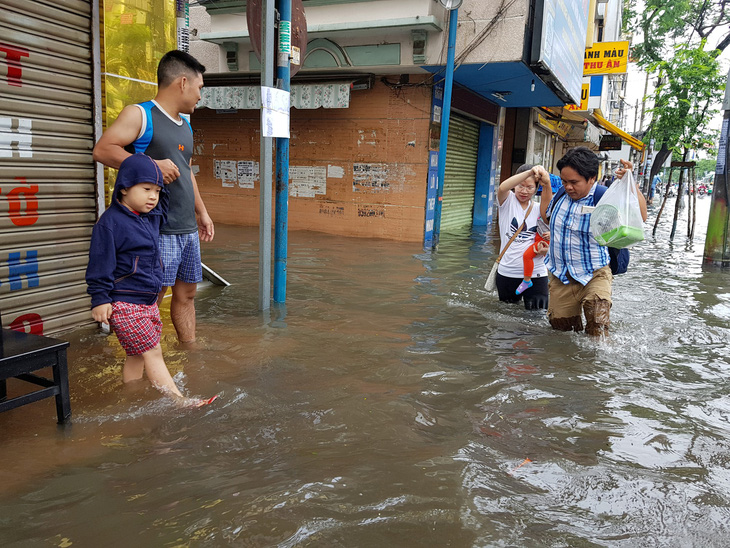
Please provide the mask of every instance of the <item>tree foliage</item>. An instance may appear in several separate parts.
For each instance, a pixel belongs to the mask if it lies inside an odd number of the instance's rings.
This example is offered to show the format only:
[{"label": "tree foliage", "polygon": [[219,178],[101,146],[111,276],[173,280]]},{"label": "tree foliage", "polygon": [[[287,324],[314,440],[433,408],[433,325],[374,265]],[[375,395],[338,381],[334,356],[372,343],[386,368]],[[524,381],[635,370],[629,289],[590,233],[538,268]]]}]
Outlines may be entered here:
[{"label": "tree foliage", "polygon": [[697,161],[696,172],[698,179],[704,178],[715,173],[717,160],[715,159],[702,159]]},{"label": "tree foliage", "polygon": [[[706,126],[717,111],[726,81],[718,57],[730,44],[730,0],[627,0],[625,31],[633,34],[632,59],[644,70],[657,78],[653,96],[653,107],[648,110],[652,117],[645,139],[655,139],[658,148],[679,152],[713,146],[716,137]],[[654,166],[651,175],[659,168]]]},{"label": "tree foliage", "polygon": [[676,44],[684,43],[689,47],[701,47],[708,51],[716,50],[720,53],[730,46],[730,0],[626,0],[625,23],[625,30],[641,39],[633,44],[632,54],[635,62],[645,69],[663,59]]},{"label": "tree foliage", "polygon": [[656,62],[650,66],[658,75],[659,83],[654,92],[654,106],[650,111],[654,117],[648,131],[649,138],[654,138],[659,142],[666,142],[669,148],[697,150],[714,144],[716,138],[708,128],[708,124],[718,111],[717,102],[721,99],[725,81],[717,56],[717,50],[707,52],[701,47],[692,47],[685,44],[680,44],[675,46],[671,56]]}]

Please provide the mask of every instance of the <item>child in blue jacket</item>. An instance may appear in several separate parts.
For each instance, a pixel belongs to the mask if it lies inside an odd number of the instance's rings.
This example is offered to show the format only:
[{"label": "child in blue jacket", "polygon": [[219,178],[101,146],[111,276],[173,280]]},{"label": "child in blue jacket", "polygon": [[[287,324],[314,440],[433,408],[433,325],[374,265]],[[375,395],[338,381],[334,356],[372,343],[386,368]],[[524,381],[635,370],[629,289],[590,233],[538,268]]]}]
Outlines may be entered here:
[{"label": "child in blue jacket", "polygon": [[185,398],[175,384],[165,364],[160,345],[162,325],[157,300],[162,287],[163,268],[158,245],[159,232],[166,219],[169,197],[164,185],[162,172],[155,161],[143,154],[134,154],[123,161],[119,170],[110,207],[103,213],[93,229],[86,278],[91,301],[93,319],[111,325],[127,355],[122,374],[124,383],[141,380],[144,374],[157,389],[186,406],[199,406],[212,402],[216,397],[206,400]]}]

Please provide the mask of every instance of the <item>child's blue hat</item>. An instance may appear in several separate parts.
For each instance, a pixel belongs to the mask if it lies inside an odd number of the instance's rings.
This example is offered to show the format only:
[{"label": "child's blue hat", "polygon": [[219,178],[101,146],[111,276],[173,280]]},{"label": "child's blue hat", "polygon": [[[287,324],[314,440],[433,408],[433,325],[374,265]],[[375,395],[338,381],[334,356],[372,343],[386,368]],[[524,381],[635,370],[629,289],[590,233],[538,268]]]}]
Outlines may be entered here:
[{"label": "child's blue hat", "polygon": [[146,155],[141,153],[137,153],[130,156],[123,161],[119,169],[115,185],[115,195],[121,188],[129,188],[140,183],[152,183],[164,188],[164,182],[162,173],[158,165],[153,159]]}]

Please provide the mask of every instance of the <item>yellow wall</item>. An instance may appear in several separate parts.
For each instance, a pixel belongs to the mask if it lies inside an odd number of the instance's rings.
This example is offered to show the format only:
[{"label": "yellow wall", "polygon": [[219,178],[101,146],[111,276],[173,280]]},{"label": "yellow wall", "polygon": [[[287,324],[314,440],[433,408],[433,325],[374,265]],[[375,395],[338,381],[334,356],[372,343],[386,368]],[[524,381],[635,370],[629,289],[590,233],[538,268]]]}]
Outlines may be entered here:
[{"label": "yellow wall", "polygon": [[[158,62],[166,52],[176,48],[176,21],[175,0],[101,0],[102,21],[103,95],[102,99],[105,111],[104,122],[106,128],[114,121],[125,106],[152,99],[156,94],[156,71]],[[116,170],[107,170],[107,204],[116,174]]]}]

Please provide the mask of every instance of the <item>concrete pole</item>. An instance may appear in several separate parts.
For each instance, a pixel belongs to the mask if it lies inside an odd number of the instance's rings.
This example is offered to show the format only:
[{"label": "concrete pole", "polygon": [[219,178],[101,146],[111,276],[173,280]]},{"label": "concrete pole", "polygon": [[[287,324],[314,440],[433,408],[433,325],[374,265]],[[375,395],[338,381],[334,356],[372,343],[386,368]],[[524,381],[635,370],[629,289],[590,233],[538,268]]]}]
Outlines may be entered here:
[{"label": "concrete pole", "polygon": [[446,155],[447,150],[451,101],[454,67],[456,34],[458,23],[458,8],[450,11],[448,46],[441,125],[438,166],[438,186],[434,214],[433,243],[433,248],[438,246],[440,235],[440,229],[444,184]]},{"label": "concrete pole", "polygon": [[730,266],[730,245],[728,241],[728,235],[730,231],[730,219],[728,205],[729,190],[730,183],[727,163],[730,158],[730,72],[729,70],[726,85],[724,100],[722,107],[724,114],[718,149],[718,155],[705,245],[704,258],[705,264],[713,264],[723,266]]},{"label": "concrete pole", "polygon": [[639,131],[643,130],[644,126],[645,113],[646,109],[646,103],[648,90],[649,78],[649,73],[646,73],[645,81],[644,94],[642,100],[641,114],[640,116]]},{"label": "concrete pole", "polygon": [[189,7],[188,0],[176,0],[176,19],[177,41],[177,47],[180,51],[189,52]]},{"label": "concrete pole", "polygon": [[[260,200],[259,243],[259,306],[262,311],[269,310],[271,301],[271,256],[272,244],[271,237],[272,225],[273,137],[263,137],[263,108],[260,136]],[[275,0],[264,0],[262,7],[261,33],[262,37],[261,52],[261,87],[272,87],[274,79],[274,38]]]},{"label": "concrete pole", "polygon": [[[289,161],[289,138],[276,138],[276,205],[275,248],[274,293],[274,302],[284,303],[286,299],[288,228]],[[277,70],[278,88],[290,92],[291,28],[291,0],[278,0],[279,12],[279,38],[277,64]]]}]

